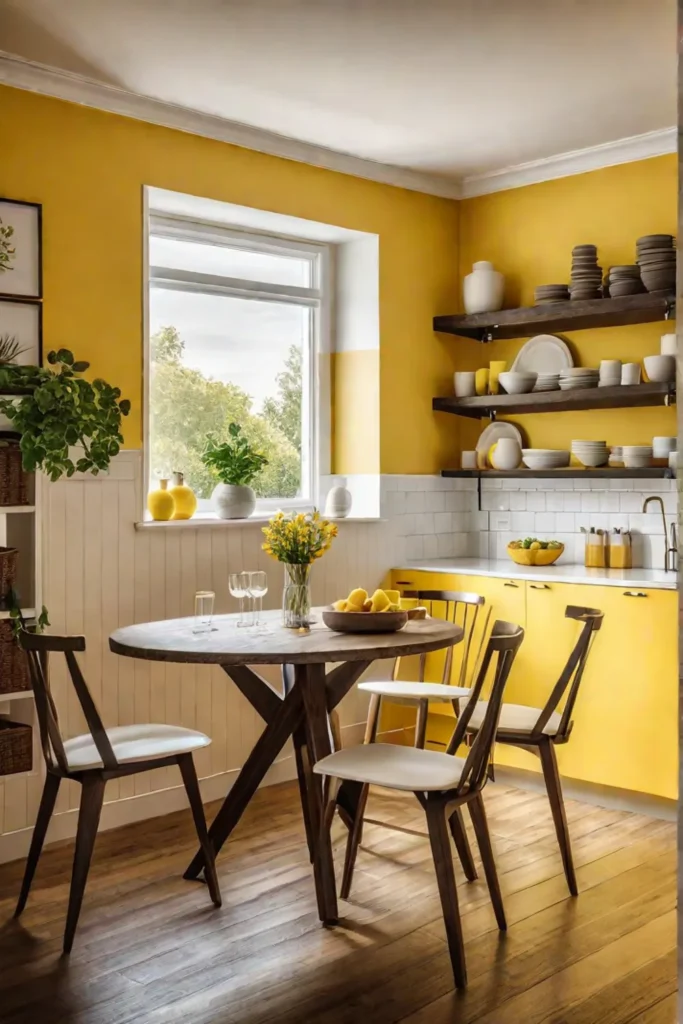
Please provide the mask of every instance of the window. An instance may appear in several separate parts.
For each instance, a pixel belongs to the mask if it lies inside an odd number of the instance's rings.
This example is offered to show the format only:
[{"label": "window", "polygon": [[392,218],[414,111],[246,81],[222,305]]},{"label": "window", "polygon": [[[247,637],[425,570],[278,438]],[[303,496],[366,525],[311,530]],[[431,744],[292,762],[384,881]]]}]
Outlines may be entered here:
[{"label": "window", "polygon": [[312,507],[317,497],[318,449],[321,392],[319,358],[326,328],[323,313],[326,246],[233,231],[222,227],[151,216],[149,236],[149,289],[148,469],[151,481],[181,470],[199,498],[199,513],[211,514],[210,495],[217,481],[200,460],[209,434],[224,440],[231,422],[239,423],[248,439],[255,441],[270,462],[252,484],[262,511],[282,506]]}]

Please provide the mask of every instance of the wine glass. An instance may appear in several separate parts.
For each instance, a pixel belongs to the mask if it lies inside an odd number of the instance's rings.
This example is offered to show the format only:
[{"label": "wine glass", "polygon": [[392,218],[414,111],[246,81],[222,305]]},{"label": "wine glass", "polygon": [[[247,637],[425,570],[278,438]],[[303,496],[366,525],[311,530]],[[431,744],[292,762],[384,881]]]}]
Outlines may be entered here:
[{"label": "wine glass", "polygon": [[253,628],[258,632],[264,633],[269,631],[267,624],[261,620],[263,608],[263,598],[268,592],[267,574],[263,571],[257,571],[250,574],[249,592],[254,601],[254,619]]},{"label": "wine glass", "polygon": [[237,623],[237,628],[243,628],[248,626],[244,613],[244,598],[249,596],[249,574],[243,572],[229,574],[229,590],[231,595],[239,600],[239,609],[240,617]]}]

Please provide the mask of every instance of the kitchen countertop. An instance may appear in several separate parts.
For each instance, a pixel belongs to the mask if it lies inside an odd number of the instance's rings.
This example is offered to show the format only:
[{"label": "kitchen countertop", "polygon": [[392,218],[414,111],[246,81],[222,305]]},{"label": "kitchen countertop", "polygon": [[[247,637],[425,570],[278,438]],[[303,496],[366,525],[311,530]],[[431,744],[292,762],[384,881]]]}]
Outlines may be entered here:
[{"label": "kitchen countertop", "polygon": [[459,558],[455,557],[429,560],[416,560],[403,562],[397,569],[465,575],[478,575],[491,577],[561,583],[576,583],[600,585],[676,590],[678,575],[672,572],[667,573],[660,569],[635,568],[622,570],[610,569],[588,569],[582,565],[559,562],[552,566],[544,567],[532,567],[518,566],[510,560],[497,560],[481,558]]}]

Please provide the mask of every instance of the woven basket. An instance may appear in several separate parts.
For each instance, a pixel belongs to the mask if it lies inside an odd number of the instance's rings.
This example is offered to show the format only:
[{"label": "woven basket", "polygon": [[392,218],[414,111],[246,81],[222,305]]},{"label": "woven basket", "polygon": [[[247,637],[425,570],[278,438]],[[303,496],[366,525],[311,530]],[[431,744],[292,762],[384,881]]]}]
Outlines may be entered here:
[{"label": "woven basket", "polygon": [[31,685],[28,659],[26,654],[19,646],[13,634],[12,623],[8,620],[0,620],[0,699],[4,694],[30,691]]},{"label": "woven basket", "polygon": [[31,771],[33,766],[32,747],[32,727],[21,723],[0,720],[0,776],[15,774]]},{"label": "woven basket", "polygon": [[14,437],[0,433],[0,506],[6,506],[25,505],[29,503],[28,494],[28,475],[23,471],[22,456],[18,440]]},{"label": "woven basket", "polygon": [[14,587],[16,575],[18,551],[16,548],[0,547],[0,608],[7,608],[7,599],[10,592]]}]

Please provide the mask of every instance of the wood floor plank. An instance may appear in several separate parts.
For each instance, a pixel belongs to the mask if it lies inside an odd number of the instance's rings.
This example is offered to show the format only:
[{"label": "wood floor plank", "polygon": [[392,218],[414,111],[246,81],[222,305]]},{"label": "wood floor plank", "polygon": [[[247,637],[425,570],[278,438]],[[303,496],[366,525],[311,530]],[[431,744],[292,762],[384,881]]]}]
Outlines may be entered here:
[{"label": "wood floor plank", "polygon": [[[189,813],[182,812],[99,835],[76,943],[70,959],[59,959],[73,846],[63,842],[45,851],[22,923],[10,920],[24,864],[0,865],[0,1019],[3,1024],[347,1024],[585,1024],[672,1024],[675,1019],[675,824],[567,801],[581,896],[569,898],[546,797],[498,783],[487,788],[485,798],[509,924],[507,937],[498,933],[483,876],[469,884],[455,861],[470,981],[467,992],[455,994],[428,840],[377,826],[366,827],[350,900],[340,902],[340,926],[331,930],[320,927],[295,783],[260,790],[218,861],[224,905],[213,909],[205,885],[184,882],[181,876],[196,843]],[[424,814],[412,795],[372,791],[368,813],[379,820],[425,831]],[[339,821],[334,826],[335,857],[340,871],[346,832]]]}]

